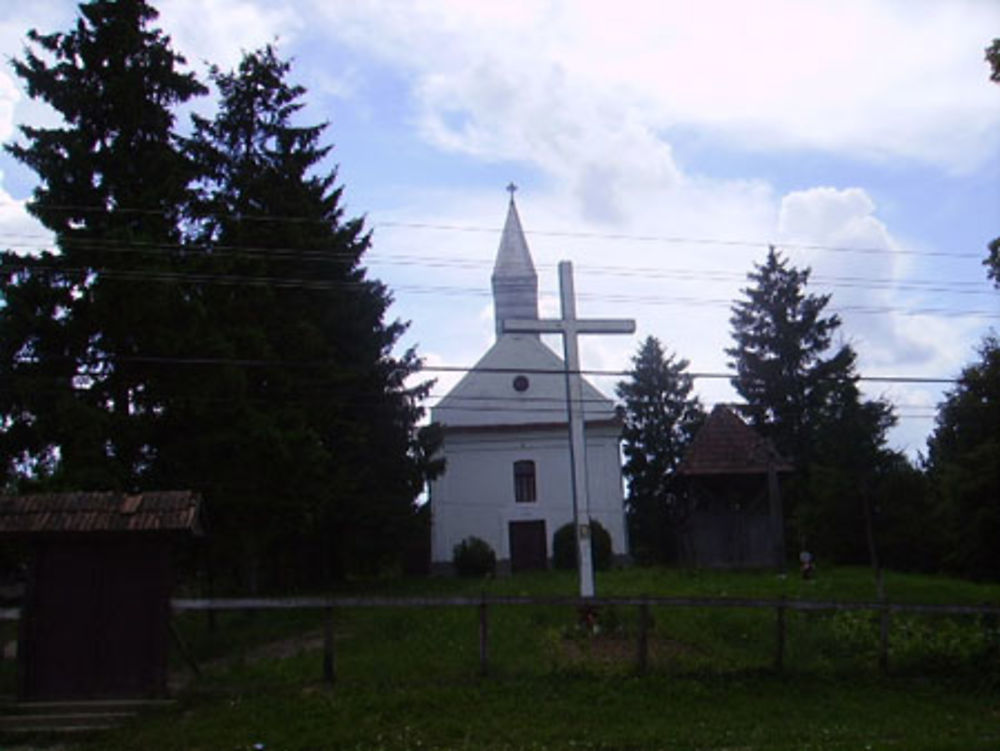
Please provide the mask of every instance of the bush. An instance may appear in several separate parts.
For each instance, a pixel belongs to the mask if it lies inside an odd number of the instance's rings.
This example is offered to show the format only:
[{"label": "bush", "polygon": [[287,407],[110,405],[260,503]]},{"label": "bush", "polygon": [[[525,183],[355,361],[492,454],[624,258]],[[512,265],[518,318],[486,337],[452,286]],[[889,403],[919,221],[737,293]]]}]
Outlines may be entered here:
[{"label": "bush", "polygon": [[[553,566],[558,569],[575,569],[577,565],[577,549],[573,523],[568,523],[559,528],[555,533],[553,539]],[[612,555],[612,546],[610,534],[599,522],[591,519],[590,523],[591,531],[591,552],[595,570],[606,570],[610,568]]]},{"label": "bush", "polygon": [[458,576],[467,577],[482,577],[495,572],[496,564],[496,557],[495,553],[489,544],[480,538],[472,536],[465,539],[453,548],[453,566]]}]

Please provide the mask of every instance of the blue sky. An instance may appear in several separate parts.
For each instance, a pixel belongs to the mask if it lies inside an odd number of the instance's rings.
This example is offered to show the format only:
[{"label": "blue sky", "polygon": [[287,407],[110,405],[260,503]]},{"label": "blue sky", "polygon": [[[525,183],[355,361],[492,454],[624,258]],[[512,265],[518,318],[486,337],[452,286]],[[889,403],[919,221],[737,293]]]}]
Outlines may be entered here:
[{"label": "blue sky", "polygon": [[[981,263],[988,240],[1000,233],[1000,86],[990,83],[982,50],[1000,31],[1000,3],[984,0],[680,2],[390,1],[163,0],[160,23],[196,72],[209,60],[229,68],[244,50],[277,39],[281,54],[294,58],[293,77],[309,89],[304,121],[328,121],[349,213],[366,215],[375,237],[368,265],[395,291],[394,315],[412,322],[404,344],[416,344],[430,364],[469,365],[493,339],[488,279],[511,180],[540,275],[543,312],[556,313],[556,262],[574,261],[580,315],[632,317],[639,323],[636,337],[592,338],[582,348],[585,368],[624,369],[642,337],[653,334],[698,371],[725,371],[729,308],[753,263],[775,242],[797,265],[813,267],[812,292],[832,294],[831,308],[843,317],[842,336],[857,348],[864,376],[955,377],[987,330],[1000,328],[1000,293],[988,283]],[[871,384],[867,391],[893,400],[900,418],[892,443],[913,455],[923,447],[942,388],[915,384]],[[0,155],[0,236],[10,245],[46,244],[43,233],[22,211],[34,176]],[[59,0],[0,8],[0,53],[19,55],[27,28],[65,30],[76,6]],[[0,72],[0,139],[9,140],[17,123],[54,124],[52,113],[26,98],[7,68]],[[725,381],[699,380],[696,389],[707,404],[735,398]],[[455,378],[443,375],[434,393],[443,394]],[[608,394],[615,379],[597,379]]]}]

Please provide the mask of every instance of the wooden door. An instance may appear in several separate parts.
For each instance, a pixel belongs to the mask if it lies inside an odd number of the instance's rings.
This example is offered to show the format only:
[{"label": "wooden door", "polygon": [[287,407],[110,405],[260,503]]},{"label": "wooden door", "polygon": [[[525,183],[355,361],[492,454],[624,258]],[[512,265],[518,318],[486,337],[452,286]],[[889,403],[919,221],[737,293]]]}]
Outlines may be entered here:
[{"label": "wooden door", "polygon": [[547,539],[544,519],[535,521],[513,521],[509,523],[509,535],[511,570],[515,572],[529,570],[545,570],[547,566]]},{"label": "wooden door", "polygon": [[22,625],[21,696],[26,699],[45,700],[149,697],[165,692],[169,605],[169,549],[163,542],[143,539],[47,542],[37,545],[25,619]]}]

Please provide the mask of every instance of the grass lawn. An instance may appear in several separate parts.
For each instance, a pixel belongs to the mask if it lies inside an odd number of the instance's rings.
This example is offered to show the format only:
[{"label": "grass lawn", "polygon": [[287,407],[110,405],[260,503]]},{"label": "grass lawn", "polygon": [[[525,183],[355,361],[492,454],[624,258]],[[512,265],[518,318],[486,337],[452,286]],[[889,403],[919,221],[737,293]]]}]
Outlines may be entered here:
[{"label": "grass lawn", "polygon": [[[888,677],[877,668],[878,618],[872,613],[788,613],[785,671],[774,671],[775,617],[771,611],[652,608],[648,674],[635,675],[636,608],[606,608],[600,613],[601,632],[595,636],[583,632],[571,607],[517,606],[490,609],[490,674],[478,676],[477,614],[474,608],[352,609],[335,613],[337,684],[330,690],[320,682],[320,613],[220,613],[214,637],[208,633],[203,613],[178,617],[177,625],[202,663],[203,677],[195,681],[178,660],[177,673],[186,679],[174,708],[144,716],[128,727],[79,743],[81,749],[243,750],[262,743],[265,751],[320,749],[825,749],[1000,749],[1000,661],[995,624],[974,617],[894,616]],[[814,582],[766,573],[689,572],[660,569],[635,569],[598,574],[597,591],[602,595],[780,596],[805,599],[874,600],[871,572],[845,568],[821,571]],[[477,582],[449,579],[355,582],[341,594],[422,595],[573,595],[575,575],[552,572]],[[890,601],[1000,603],[1000,585],[980,585],[943,578],[888,574],[885,584]]]}]

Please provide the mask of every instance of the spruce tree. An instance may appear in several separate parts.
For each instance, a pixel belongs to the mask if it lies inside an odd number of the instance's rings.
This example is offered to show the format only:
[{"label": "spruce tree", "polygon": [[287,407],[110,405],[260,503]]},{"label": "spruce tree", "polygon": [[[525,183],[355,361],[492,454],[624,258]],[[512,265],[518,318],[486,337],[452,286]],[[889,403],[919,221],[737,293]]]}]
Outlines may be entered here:
[{"label": "spruce tree", "polygon": [[414,499],[422,488],[426,457],[415,430],[428,385],[408,386],[406,380],[420,365],[413,350],[396,357],[391,352],[407,324],[385,320],[392,299],[385,285],[369,277],[361,261],[371,242],[361,219],[345,219],[336,170],[322,168],[331,148],[320,143],[327,125],[296,125],[305,89],[287,82],[290,66],[269,46],[245,55],[235,72],[211,71],[219,94],[219,110],[213,119],[197,118],[185,152],[206,170],[188,210],[197,262],[205,268],[207,281],[198,292],[205,314],[191,345],[197,357],[219,362],[191,378],[185,390],[192,397],[172,412],[173,431],[163,439],[162,467],[169,477],[187,473],[191,484],[208,477],[206,492],[220,540],[239,547],[248,586],[254,587],[256,565],[267,560],[282,572],[314,570],[326,578],[353,568],[376,568],[396,557],[415,518]]},{"label": "spruce tree", "polygon": [[662,346],[655,337],[648,336],[634,357],[629,380],[620,381],[615,391],[624,404],[625,424],[623,433],[624,475],[628,483],[626,509],[632,555],[641,562],[667,561],[670,557],[672,532],[681,520],[684,506],[679,499],[675,472],[684,452],[704,418],[704,411],[697,397],[691,395],[694,379],[687,373],[688,361],[664,353]]},{"label": "spruce tree", "polygon": [[151,26],[158,13],[142,0],[94,0],[80,6],[78,20],[69,32],[46,34],[30,31],[25,56],[11,63],[32,97],[50,105],[64,120],[57,128],[20,127],[22,139],[6,146],[8,152],[37,173],[39,184],[27,209],[54,234],[58,251],[37,257],[2,256],[0,289],[5,305],[2,314],[2,390],[3,463],[8,476],[53,474],[52,482],[76,488],[141,488],[154,455],[150,438],[163,398],[145,359],[168,348],[177,327],[183,324],[185,307],[168,280],[179,237],[178,220],[193,169],[174,144],[172,108],[204,91],[192,74],[181,71],[184,59],[172,50],[169,38]]},{"label": "spruce tree", "polygon": [[832,339],[842,323],[837,315],[823,315],[830,296],[805,294],[811,270],[794,268],[771,246],[764,262],[747,275],[751,285],[742,290],[745,298],[734,303],[730,320],[735,345],[725,350],[737,374],[731,384],[745,401],[742,411],[753,427],[774,440],[779,452],[803,465],[810,461],[816,431],[821,413],[838,384],[857,380],[852,372],[855,356],[849,345],[844,344],[831,355]]},{"label": "spruce tree", "polygon": [[935,428],[928,442],[927,468],[937,496],[941,524],[945,537],[945,564],[951,569],[972,577],[1000,580],[1000,548],[996,545],[1000,531],[1000,337],[990,335],[984,338],[979,350],[980,359],[964,368],[956,384],[939,407]]},{"label": "spruce tree", "polygon": [[773,440],[781,454],[793,460],[797,472],[786,505],[786,515],[797,523],[787,536],[842,561],[878,563],[875,536],[876,489],[887,471],[900,466],[899,457],[886,449],[886,432],[896,422],[890,405],[882,400],[864,400],[858,387],[857,354],[848,343],[834,348],[833,339],[842,324],[838,316],[823,313],[831,297],[806,293],[810,270],[793,268],[772,246],[763,264],[756,265],[748,277],[753,284],[742,291],[746,298],[734,303],[731,321],[735,346],[726,350],[738,375],[731,382],[746,402],[741,409],[756,429]]}]

